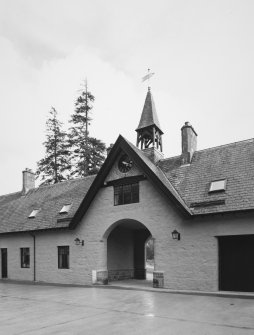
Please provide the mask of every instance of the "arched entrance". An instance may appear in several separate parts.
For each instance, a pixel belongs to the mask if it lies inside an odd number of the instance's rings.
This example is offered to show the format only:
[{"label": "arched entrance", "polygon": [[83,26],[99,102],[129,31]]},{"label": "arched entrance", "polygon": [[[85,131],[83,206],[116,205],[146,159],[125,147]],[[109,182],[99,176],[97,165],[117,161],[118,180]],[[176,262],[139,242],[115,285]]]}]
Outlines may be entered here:
[{"label": "arched entrance", "polygon": [[107,241],[107,262],[108,278],[109,282],[130,279],[146,279],[146,254],[145,247],[147,240],[151,237],[151,233],[141,222],[134,220],[126,219],[117,222],[111,226],[104,236]]}]

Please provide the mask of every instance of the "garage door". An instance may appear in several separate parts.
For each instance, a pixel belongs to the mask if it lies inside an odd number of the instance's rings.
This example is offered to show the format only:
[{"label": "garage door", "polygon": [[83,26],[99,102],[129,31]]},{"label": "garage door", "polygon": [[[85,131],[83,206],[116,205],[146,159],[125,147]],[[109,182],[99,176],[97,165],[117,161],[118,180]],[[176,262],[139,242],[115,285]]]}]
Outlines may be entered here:
[{"label": "garage door", "polygon": [[233,236],[219,237],[219,289],[226,291],[233,291],[254,292],[254,235],[242,235],[240,236]]}]

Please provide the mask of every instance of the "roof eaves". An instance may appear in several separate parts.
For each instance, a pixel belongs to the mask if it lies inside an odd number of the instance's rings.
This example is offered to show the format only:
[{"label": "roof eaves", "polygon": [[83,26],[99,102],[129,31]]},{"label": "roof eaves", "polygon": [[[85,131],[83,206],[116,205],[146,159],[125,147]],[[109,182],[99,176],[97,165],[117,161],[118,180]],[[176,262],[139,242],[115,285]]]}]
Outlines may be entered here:
[{"label": "roof eaves", "polygon": [[0,232],[0,235],[20,234],[28,233],[30,234],[34,234],[40,232],[54,231],[65,230],[69,230],[69,226],[61,226],[59,227],[44,228],[40,229],[22,230],[17,230],[4,232]]},{"label": "roof eaves", "polygon": [[166,197],[173,201],[177,208],[186,216],[191,216],[192,213],[178,194],[164,174],[161,178],[162,171],[158,168],[145,156],[141,154],[140,150],[135,147],[123,137],[120,134],[118,138],[101,168],[75,214],[69,226],[70,229],[74,229],[80,221],[85,214],[94,198],[99,188],[102,186],[106,176],[114,163],[115,160],[120,151],[123,150],[131,156],[134,156],[134,160],[144,171],[147,176],[161,191]]}]

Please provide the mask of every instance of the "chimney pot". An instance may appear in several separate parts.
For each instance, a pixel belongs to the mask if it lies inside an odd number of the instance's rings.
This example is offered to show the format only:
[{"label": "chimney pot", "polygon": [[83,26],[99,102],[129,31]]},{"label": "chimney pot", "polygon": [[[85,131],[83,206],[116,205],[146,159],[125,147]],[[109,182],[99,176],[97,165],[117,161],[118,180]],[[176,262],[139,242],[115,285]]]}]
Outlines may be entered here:
[{"label": "chimney pot", "polygon": [[23,180],[22,195],[23,195],[27,194],[29,190],[35,188],[35,174],[31,169],[27,168],[22,172],[23,174]]},{"label": "chimney pot", "polygon": [[182,164],[190,164],[192,159],[193,155],[197,148],[197,134],[194,129],[190,123],[191,122],[185,122],[184,126],[181,128],[182,136]]}]

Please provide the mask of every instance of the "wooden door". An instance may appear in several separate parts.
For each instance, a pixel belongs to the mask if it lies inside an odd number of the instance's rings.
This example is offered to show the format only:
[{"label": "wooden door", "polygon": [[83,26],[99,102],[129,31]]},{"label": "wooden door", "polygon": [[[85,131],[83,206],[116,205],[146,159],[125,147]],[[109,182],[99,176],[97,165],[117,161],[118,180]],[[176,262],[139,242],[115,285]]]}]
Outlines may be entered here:
[{"label": "wooden door", "polygon": [[7,267],[7,248],[1,248],[1,274],[2,278],[7,278],[8,274]]},{"label": "wooden door", "polygon": [[219,280],[220,282],[219,286],[220,290],[229,291],[233,291],[254,292],[254,235],[241,235],[239,236],[228,236],[219,238],[219,248],[220,276]]}]

